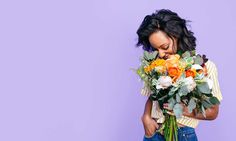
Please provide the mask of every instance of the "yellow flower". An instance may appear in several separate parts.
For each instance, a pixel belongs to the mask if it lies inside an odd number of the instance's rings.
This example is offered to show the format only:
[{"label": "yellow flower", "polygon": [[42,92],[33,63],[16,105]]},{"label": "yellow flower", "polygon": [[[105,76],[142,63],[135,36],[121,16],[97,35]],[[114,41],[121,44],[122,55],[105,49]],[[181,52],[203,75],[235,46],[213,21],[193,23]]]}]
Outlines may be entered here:
[{"label": "yellow flower", "polygon": [[179,61],[179,66],[183,71],[187,66],[187,65],[185,61]]},{"label": "yellow flower", "polygon": [[156,71],[160,73],[165,73],[167,71],[165,66],[158,66],[154,68],[156,69]]},{"label": "yellow flower", "polygon": [[169,59],[174,60],[179,60],[180,59],[180,55],[178,54],[173,54],[175,55],[171,55],[167,58]]},{"label": "yellow flower", "polygon": [[173,55],[170,55],[168,59],[167,59],[165,64],[167,68],[167,69],[171,67],[179,67],[179,62],[180,56],[177,54]]},{"label": "yellow flower", "polygon": [[145,66],[144,69],[145,73],[149,73],[152,69],[151,70],[151,66]]},{"label": "yellow flower", "polygon": [[165,60],[163,59],[156,59],[158,60],[154,60],[151,64],[152,68],[155,68],[157,66],[163,66],[165,64]]}]

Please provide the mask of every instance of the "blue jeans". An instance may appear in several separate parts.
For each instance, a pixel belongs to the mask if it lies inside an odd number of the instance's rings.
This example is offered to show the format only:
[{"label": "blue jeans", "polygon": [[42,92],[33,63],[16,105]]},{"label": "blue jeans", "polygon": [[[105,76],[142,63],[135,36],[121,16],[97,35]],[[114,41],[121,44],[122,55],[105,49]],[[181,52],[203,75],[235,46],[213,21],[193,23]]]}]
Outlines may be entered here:
[{"label": "blue jeans", "polygon": [[[185,126],[184,127],[180,127],[178,130],[178,141],[198,141],[195,131],[195,129],[191,127]],[[148,137],[144,135],[143,140],[144,141],[165,141],[164,136],[158,132],[156,132],[150,137]]]}]

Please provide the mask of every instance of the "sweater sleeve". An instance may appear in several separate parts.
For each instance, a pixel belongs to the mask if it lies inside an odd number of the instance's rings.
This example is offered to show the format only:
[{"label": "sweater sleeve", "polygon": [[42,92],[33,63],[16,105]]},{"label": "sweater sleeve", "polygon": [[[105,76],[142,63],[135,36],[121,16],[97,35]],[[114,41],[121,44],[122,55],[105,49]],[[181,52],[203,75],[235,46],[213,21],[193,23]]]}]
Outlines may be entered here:
[{"label": "sweater sleeve", "polygon": [[149,97],[151,93],[151,90],[144,84],[143,88],[141,90],[141,95]]},{"label": "sweater sleeve", "polygon": [[214,62],[210,61],[209,62],[207,66],[208,72],[209,77],[208,75],[208,77],[213,81],[212,92],[213,95],[218,98],[219,102],[220,101],[223,99],[221,91],[220,86],[218,79],[218,72],[217,67]]}]

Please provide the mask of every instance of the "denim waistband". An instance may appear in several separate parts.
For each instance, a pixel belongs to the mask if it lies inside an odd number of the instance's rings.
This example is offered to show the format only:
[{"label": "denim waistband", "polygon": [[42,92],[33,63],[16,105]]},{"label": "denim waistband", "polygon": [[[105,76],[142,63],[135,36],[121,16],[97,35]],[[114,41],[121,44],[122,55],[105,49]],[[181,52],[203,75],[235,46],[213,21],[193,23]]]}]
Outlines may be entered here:
[{"label": "denim waistband", "polygon": [[185,127],[180,127],[178,128],[178,132],[183,133],[181,134],[186,134],[195,133],[195,129],[191,127],[187,126],[183,126]]}]

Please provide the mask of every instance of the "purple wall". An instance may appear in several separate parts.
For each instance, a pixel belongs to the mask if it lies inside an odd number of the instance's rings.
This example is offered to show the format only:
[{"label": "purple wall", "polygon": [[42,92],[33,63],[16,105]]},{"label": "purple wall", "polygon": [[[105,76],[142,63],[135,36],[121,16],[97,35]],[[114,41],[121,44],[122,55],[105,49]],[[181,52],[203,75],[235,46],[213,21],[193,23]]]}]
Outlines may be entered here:
[{"label": "purple wall", "polygon": [[234,132],[236,124],[235,118],[236,114],[234,102],[236,97],[234,93],[235,76],[234,72],[236,68],[233,56],[236,50],[236,42],[235,38],[236,28],[236,10],[233,9],[236,4],[233,0],[216,1],[212,0],[208,1],[201,0],[195,1],[184,0],[180,1],[146,1],[123,0],[111,1],[106,0],[94,1],[57,0],[17,1],[18,0],[0,1],[0,63],[1,67],[0,80],[0,141],[7,141],[126,141],[141,141],[144,133],[143,127],[140,119],[143,112],[146,97],[139,95],[142,83],[138,81],[137,75],[130,71],[130,67],[139,67],[139,57],[143,50],[133,47],[137,40],[136,31],[145,15],[151,13],[160,8],[168,8],[178,13],[181,17],[191,20],[191,27],[197,38],[197,52],[206,54],[218,67],[219,77],[223,99],[218,118],[213,121],[202,121],[196,130],[200,141],[210,141],[233,140],[236,136]]}]

